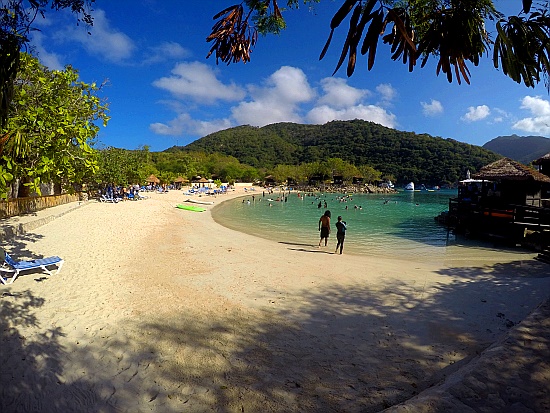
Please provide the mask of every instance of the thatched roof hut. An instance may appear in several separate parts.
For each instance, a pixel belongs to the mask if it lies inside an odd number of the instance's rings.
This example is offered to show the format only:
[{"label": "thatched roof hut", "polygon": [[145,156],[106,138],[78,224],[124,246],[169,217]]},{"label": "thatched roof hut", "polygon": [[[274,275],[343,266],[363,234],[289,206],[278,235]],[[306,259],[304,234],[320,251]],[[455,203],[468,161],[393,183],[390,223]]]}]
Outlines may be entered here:
[{"label": "thatched roof hut", "polygon": [[151,174],[146,180],[147,183],[157,184],[160,183],[160,179],[159,179],[153,174]]},{"label": "thatched roof hut", "polygon": [[542,201],[548,198],[550,191],[550,177],[509,158],[503,158],[481,168],[478,173],[472,175],[476,179],[490,181],[484,184],[484,193],[483,197],[487,202],[491,203],[538,206],[542,206]]},{"label": "thatched roof hut", "polygon": [[203,177],[198,176],[192,178],[191,181],[192,184],[198,184],[199,188],[200,187],[210,186],[211,180],[209,180]]},{"label": "thatched roof hut", "polygon": [[175,185],[176,189],[181,189],[182,185],[189,182],[188,180],[180,176],[173,180],[173,184]]},{"label": "thatched roof hut", "polygon": [[533,164],[538,165],[543,164],[541,163],[546,163],[550,162],[550,153],[548,153],[546,154],[534,161],[533,160]]},{"label": "thatched roof hut", "polygon": [[534,161],[533,160],[533,164],[538,166],[538,171],[547,176],[550,176],[550,153],[548,153]]},{"label": "thatched roof hut", "polygon": [[478,173],[477,173],[472,176],[476,179],[490,180],[523,181],[531,181],[545,183],[550,183],[550,177],[543,174],[518,162],[508,158],[503,158],[481,168]]}]

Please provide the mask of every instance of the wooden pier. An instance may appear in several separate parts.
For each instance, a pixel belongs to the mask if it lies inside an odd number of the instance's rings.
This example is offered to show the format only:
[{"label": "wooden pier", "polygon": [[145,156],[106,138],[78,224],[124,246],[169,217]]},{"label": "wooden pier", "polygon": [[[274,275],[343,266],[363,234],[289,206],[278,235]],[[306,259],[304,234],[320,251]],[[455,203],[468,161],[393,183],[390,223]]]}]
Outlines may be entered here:
[{"label": "wooden pier", "polygon": [[534,206],[510,204],[493,207],[453,197],[449,202],[449,210],[440,221],[457,233],[464,234],[472,237],[492,239],[510,245],[527,247],[540,251],[539,258],[550,263],[550,208]]}]

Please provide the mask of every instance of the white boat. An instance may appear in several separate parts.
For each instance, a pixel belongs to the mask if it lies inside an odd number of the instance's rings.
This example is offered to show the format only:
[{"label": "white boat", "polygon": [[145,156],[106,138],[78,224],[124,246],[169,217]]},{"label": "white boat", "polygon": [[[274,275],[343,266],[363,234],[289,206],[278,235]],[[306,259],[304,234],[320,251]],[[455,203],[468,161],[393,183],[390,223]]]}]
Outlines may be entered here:
[{"label": "white boat", "polygon": [[189,198],[184,202],[197,203],[195,204],[213,205],[214,203],[214,201],[206,201],[194,199]]},{"label": "white boat", "polygon": [[391,180],[390,180],[383,182],[379,184],[379,187],[383,188],[394,189],[394,185]]},{"label": "white boat", "polygon": [[412,182],[408,183],[404,188],[406,190],[413,191],[415,190],[414,183]]}]

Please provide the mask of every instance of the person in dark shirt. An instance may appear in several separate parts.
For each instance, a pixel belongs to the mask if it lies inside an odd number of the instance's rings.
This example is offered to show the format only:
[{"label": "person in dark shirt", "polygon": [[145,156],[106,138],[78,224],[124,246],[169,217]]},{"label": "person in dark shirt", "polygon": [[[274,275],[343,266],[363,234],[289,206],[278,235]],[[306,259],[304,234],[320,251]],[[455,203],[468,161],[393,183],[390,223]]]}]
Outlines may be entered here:
[{"label": "person in dark shirt", "polygon": [[337,219],[337,223],[335,224],[337,229],[337,244],[335,252],[336,254],[338,251],[339,248],[340,250],[340,254],[342,254],[345,237],[347,228],[347,225],[345,221],[342,221],[342,217],[338,215]]}]

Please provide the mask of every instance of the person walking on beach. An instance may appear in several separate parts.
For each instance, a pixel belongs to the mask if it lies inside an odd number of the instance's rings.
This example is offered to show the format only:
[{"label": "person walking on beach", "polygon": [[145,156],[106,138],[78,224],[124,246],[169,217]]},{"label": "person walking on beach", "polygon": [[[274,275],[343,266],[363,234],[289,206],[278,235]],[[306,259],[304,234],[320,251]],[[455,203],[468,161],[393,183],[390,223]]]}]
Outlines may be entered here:
[{"label": "person walking on beach", "polygon": [[327,246],[328,239],[330,232],[330,222],[331,212],[328,210],[326,210],[319,220],[318,227],[319,225],[320,236],[319,247],[321,247],[321,244],[324,238],[324,245]]},{"label": "person walking on beach", "polygon": [[341,216],[337,216],[337,223],[335,224],[337,229],[337,243],[335,253],[337,253],[339,248],[340,250],[340,254],[342,254],[345,237],[346,232],[347,228],[347,222],[343,221]]}]

